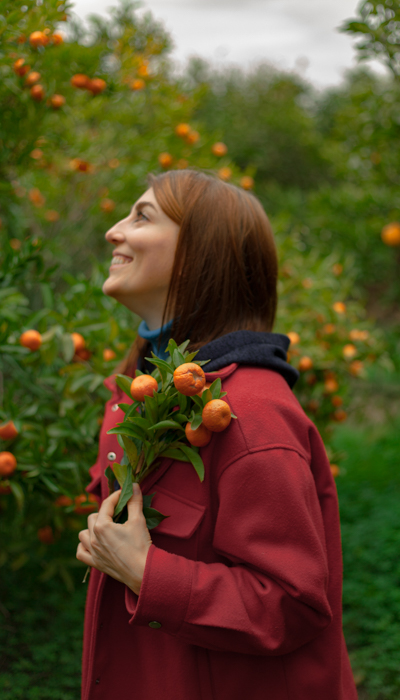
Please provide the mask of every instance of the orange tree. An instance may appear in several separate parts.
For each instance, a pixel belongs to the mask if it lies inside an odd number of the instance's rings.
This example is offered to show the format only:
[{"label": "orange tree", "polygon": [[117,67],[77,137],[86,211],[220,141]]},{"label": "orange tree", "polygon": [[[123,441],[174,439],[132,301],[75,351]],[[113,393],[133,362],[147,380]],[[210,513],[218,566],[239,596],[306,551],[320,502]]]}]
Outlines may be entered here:
[{"label": "orange tree", "polygon": [[[94,503],[84,502],[89,467],[95,461],[101,417],[108,392],[103,385],[104,377],[111,374],[135,336],[135,318],[100,291],[107,270],[104,264],[104,232],[118,218],[125,215],[146,186],[146,173],[171,168],[197,167],[213,171],[224,180],[257,191],[256,168],[241,161],[239,168],[226,145],[226,134],[218,129],[207,131],[193,115],[204,95],[204,86],[173,76],[168,56],[169,38],[152,17],[138,18],[133,5],[125,4],[114,9],[109,21],[93,18],[86,34],[68,15],[69,5],[50,0],[42,5],[3,2],[0,98],[3,118],[1,128],[1,211],[0,346],[0,452],[11,453],[12,469],[0,469],[0,512],[3,546],[1,562],[17,569],[37,554],[44,567],[44,577],[57,572],[71,585],[69,566],[75,564],[74,549],[68,534],[81,528]],[[336,254],[320,255],[317,248],[307,252],[298,229],[284,213],[274,219],[281,263],[280,310],[276,330],[291,334],[290,360],[301,372],[295,393],[324,436],[331,461],[335,466],[340,456],[331,452],[329,438],[332,425],[347,418],[347,398],[353,382],[361,381],[369,366],[377,361],[391,367],[377,332],[366,320],[361,305],[353,295],[353,268],[350,261],[342,262]]]}]

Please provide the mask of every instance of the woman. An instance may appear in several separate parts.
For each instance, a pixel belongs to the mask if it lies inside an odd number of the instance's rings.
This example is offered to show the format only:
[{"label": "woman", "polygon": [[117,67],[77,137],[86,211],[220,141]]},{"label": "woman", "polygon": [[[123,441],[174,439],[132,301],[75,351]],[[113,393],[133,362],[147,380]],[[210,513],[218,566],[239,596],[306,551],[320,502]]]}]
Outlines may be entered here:
[{"label": "woman", "polygon": [[100,513],[88,516],[88,529],[80,532],[77,559],[92,567],[85,616],[82,700],[154,700],[244,700],[353,700],[357,697],[342,631],[341,616],[341,555],[337,495],[322,440],[291,391],[298,375],[285,361],[289,338],[272,332],[277,302],[277,258],[273,236],[264,209],[253,195],[200,172],[185,170],[150,177],[150,186],[129,214],[108,231],[105,238],[114,246],[113,261],[103,291],[143,318],[139,337],[119,371],[134,377],[135,366],[152,371],[144,360],[151,347],[162,357],[170,335],[179,343],[189,338],[200,359],[211,360],[205,367],[207,381],[220,377],[232,410],[238,418],[222,433],[215,434],[201,452],[206,474],[202,484],[189,464],[167,460],[141,484],[143,493],[155,493],[153,505],[169,517],[149,534],[142,513],[142,492],[137,487],[128,505],[129,519],[123,526],[111,521],[119,492],[108,495],[105,467],[123,454],[115,436],[106,432],[124,417],[117,403],[125,400],[112,378],[104,382],[112,392],[102,427],[99,454],[88,490],[100,496]]}]

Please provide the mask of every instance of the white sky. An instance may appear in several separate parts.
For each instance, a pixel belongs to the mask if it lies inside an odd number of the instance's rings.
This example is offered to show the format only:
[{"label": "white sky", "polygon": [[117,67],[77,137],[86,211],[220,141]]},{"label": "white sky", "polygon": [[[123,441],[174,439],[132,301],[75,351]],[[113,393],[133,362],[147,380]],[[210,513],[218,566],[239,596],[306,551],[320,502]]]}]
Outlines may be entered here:
[{"label": "white sky", "polygon": [[[162,21],[174,41],[175,47],[172,57],[180,68],[184,66],[189,56],[199,56],[212,61],[215,65],[238,64],[246,69],[259,62],[266,61],[284,70],[295,70],[319,88],[340,83],[345,70],[356,65],[356,53],[353,47],[355,40],[337,30],[344,20],[354,17],[359,0],[142,0],[141,12],[150,10],[155,18]],[[119,3],[109,0],[75,0],[73,12],[83,19],[90,13],[107,15],[107,8]],[[383,70],[375,61],[373,67]]]}]

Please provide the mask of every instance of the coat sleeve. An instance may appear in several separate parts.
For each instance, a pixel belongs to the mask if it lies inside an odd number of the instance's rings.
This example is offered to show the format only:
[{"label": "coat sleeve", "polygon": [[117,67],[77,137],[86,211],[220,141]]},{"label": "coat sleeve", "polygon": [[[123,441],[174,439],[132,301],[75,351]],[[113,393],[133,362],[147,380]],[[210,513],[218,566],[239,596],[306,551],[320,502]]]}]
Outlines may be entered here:
[{"label": "coat sleeve", "polygon": [[308,464],[295,450],[277,448],[249,454],[229,466],[219,480],[218,492],[219,504],[213,542],[213,549],[225,558],[227,563],[208,563],[190,560],[163,550],[152,545],[149,551],[139,598],[126,588],[126,602],[132,625],[148,626],[151,621],[159,622],[163,630],[186,642],[214,650],[263,655],[276,655],[290,652],[316,637],[331,621],[332,615],[327,595],[328,581],[328,566],[322,517],[314,481]]}]

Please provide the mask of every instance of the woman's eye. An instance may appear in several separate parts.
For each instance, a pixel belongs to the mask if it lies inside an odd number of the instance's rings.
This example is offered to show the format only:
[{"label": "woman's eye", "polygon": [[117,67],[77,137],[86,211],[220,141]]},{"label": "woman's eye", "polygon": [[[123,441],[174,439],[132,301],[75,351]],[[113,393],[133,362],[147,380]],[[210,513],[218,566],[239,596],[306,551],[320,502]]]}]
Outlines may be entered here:
[{"label": "woman's eye", "polygon": [[135,221],[140,220],[139,217],[142,217],[147,220],[147,217],[142,213],[144,212],[138,211],[136,216]]}]

